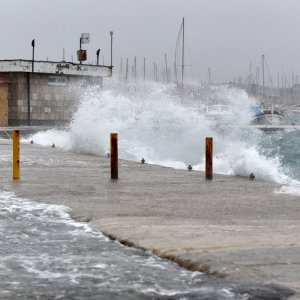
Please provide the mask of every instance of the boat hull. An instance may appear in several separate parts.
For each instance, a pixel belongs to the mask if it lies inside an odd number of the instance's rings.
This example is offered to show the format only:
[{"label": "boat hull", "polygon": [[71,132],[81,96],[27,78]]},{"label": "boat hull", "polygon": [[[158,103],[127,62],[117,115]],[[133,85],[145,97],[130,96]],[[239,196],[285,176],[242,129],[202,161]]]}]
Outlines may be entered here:
[{"label": "boat hull", "polygon": [[258,116],[255,116],[252,122],[253,125],[282,125],[283,123],[283,116],[279,114],[262,114]]}]

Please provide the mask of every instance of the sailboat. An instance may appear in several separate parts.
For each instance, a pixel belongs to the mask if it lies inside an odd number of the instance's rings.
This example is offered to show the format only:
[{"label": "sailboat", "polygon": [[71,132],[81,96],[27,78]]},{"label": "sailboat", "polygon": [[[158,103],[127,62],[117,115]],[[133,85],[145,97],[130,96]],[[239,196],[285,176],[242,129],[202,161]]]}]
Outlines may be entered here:
[{"label": "sailboat", "polygon": [[[272,102],[271,108],[267,108],[264,104],[258,105],[252,107],[251,110],[253,117],[252,124],[257,125],[282,125],[283,123],[283,115],[278,110],[274,109],[274,106]],[[262,55],[262,104],[266,98],[265,91],[265,76],[264,72],[265,68],[265,57],[266,56]]]},{"label": "sailboat", "polygon": [[[182,88],[181,89],[183,90],[184,86],[184,47],[185,47],[184,42],[184,18],[183,18],[181,26],[179,30],[179,31],[176,44],[175,53],[174,67],[175,71],[175,79],[177,86]],[[182,68],[178,68],[178,66],[180,67]],[[181,59],[181,64],[180,62]]]}]

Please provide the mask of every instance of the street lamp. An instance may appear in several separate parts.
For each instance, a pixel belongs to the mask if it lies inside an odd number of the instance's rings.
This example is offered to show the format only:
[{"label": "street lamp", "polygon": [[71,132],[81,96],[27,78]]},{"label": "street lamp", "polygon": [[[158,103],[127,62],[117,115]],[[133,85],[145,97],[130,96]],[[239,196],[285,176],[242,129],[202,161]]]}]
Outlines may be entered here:
[{"label": "street lamp", "polygon": [[32,47],[32,72],[34,72],[34,55],[35,43],[35,39],[33,39],[31,43]]},{"label": "street lamp", "polygon": [[97,65],[99,65],[99,58],[100,50],[99,48],[96,52],[97,60]]}]

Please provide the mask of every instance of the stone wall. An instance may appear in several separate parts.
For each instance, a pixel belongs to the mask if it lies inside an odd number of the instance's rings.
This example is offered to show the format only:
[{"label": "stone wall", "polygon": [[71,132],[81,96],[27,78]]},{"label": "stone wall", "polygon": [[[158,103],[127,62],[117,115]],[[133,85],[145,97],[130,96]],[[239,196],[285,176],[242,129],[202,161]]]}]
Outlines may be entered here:
[{"label": "stone wall", "polygon": [[65,124],[69,122],[81,98],[90,87],[102,89],[102,77],[83,76],[71,75],[59,75],[40,73],[10,72],[0,73],[0,75],[10,82],[8,92],[8,123],[10,126],[15,125],[29,125],[28,103],[30,102],[30,125],[58,125]]},{"label": "stone wall", "polygon": [[7,126],[8,124],[8,92],[9,82],[0,78],[0,126]]}]

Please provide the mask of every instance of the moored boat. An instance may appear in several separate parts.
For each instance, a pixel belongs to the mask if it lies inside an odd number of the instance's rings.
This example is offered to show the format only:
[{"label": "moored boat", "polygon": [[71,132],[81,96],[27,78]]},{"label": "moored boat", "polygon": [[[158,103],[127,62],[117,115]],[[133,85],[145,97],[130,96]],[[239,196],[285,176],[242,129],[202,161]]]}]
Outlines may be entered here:
[{"label": "moored boat", "polygon": [[252,116],[253,114],[252,124],[255,125],[282,125],[283,123],[283,114],[277,110],[271,109],[267,109],[261,106],[255,106],[251,108]]}]

